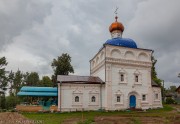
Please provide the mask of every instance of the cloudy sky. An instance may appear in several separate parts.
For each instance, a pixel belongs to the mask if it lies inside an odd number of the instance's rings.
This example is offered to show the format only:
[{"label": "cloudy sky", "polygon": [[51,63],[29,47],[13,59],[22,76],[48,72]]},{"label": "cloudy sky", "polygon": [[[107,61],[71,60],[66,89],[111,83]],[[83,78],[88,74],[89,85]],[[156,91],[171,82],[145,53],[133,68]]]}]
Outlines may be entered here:
[{"label": "cloudy sky", "polygon": [[27,72],[35,71],[42,75],[52,75],[53,72],[51,67],[51,63],[53,59],[65,52],[69,53],[72,58],[72,63],[75,70],[75,74],[80,75],[89,75],[89,61],[97,51],[101,48],[103,43],[108,39],[110,39],[110,34],[108,30],[109,25],[114,21],[114,11],[117,5],[119,7],[118,12],[119,21],[123,23],[125,27],[123,37],[127,37],[135,40],[139,48],[154,49],[154,55],[158,61],[156,65],[156,69],[158,73],[159,78],[165,80],[165,85],[179,85],[180,80],[177,76],[180,71],[180,0],[87,0],[11,0],[0,0],[0,57],[6,56],[8,63],[8,70],[16,71],[18,68],[24,72],[29,71]]}]

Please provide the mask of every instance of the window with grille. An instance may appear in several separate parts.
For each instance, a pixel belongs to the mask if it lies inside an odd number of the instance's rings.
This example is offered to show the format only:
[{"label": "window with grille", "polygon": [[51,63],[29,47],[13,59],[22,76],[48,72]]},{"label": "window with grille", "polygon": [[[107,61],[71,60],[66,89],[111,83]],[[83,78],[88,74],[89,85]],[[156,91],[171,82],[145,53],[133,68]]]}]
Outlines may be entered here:
[{"label": "window with grille", "polygon": [[120,102],[120,96],[117,96],[117,102]]},{"label": "window with grille", "polygon": [[142,95],[142,101],[146,101],[146,95]]}]

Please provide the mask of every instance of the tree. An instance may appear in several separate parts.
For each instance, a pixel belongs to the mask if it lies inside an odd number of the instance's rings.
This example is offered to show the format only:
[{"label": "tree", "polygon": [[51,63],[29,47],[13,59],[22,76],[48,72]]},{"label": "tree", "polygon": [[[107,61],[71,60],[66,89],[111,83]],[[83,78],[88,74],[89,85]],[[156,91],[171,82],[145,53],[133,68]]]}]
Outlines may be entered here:
[{"label": "tree", "polygon": [[39,74],[36,72],[32,72],[30,73],[26,72],[25,76],[24,74],[25,83],[23,83],[27,86],[39,86]]},{"label": "tree", "polygon": [[28,76],[30,75],[29,72],[27,72],[23,74],[23,81],[22,85],[25,86],[23,85],[27,86],[28,84]]},{"label": "tree", "polygon": [[175,93],[176,92],[175,89],[176,91],[176,86],[170,86],[170,92]]},{"label": "tree", "polygon": [[70,73],[74,73],[74,70],[72,65],[71,64],[71,58],[69,54],[65,53],[63,53],[60,57],[59,55],[57,59],[53,59],[53,61],[51,65],[54,71],[54,73],[53,78],[56,79],[57,79],[57,75],[68,75]]},{"label": "tree", "polygon": [[162,80],[157,77],[157,73],[155,69],[155,65],[157,61],[154,57],[154,56],[151,57],[152,63],[152,69],[151,70],[152,80],[158,84],[160,87],[161,85]]},{"label": "tree", "polygon": [[19,70],[15,73],[13,83],[13,89],[16,91],[14,92],[16,96],[17,92],[19,92],[21,85],[22,87],[23,81],[23,73]]},{"label": "tree", "polygon": [[9,90],[10,97],[12,94],[13,96],[13,90],[14,76],[15,76],[14,72],[11,71],[9,74],[8,79],[10,85]]},{"label": "tree", "polygon": [[47,87],[52,87],[53,85],[52,81],[51,80],[48,76],[43,76],[41,81],[40,82],[40,86]]},{"label": "tree", "polygon": [[1,57],[3,58],[0,58],[0,89],[1,87],[4,91],[6,89],[8,82],[8,77],[7,79],[5,68],[7,65],[8,64],[5,57]]}]

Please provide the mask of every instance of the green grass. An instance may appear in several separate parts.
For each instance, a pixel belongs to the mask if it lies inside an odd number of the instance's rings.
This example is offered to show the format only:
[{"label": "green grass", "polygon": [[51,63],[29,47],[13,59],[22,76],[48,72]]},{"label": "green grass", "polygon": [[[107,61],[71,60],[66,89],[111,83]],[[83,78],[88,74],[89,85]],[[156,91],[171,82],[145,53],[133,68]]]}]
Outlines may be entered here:
[{"label": "green grass", "polygon": [[163,108],[151,110],[148,110],[148,112],[166,112],[174,110],[173,107],[169,106],[171,105],[164,104],[163,107]]},{"label": "green grass", "polygon": [[[70,119],[76,119],[78,123],[79,124],[90,124],[92,121],[93,123],[94,118],[100,116],[118,116],[131,117],[134,124],[140,124],[140,122],[138,119],[138,117],[169,117],[170,115],[166,113],[173,110],[173,108],[172,107],[168,105],[164,105],[164,108],[153,110],[149,110],[145,112],[127,111],[123,111],[105,112],[96,111],[84,112],[80,112],[62,113],[23,113],[21,114],[28,118],[34,120],[39,120],[43,121],[44,124],[59,124],[63,122],[63,120]],[[82,123],[82,119],[84,122]]]}]

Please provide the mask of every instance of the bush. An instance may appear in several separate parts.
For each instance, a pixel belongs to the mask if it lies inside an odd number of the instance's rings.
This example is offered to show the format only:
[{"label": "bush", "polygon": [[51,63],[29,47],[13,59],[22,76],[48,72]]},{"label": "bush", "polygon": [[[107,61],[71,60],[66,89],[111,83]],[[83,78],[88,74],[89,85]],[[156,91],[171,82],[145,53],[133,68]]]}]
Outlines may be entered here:
[{"label": "bush", "polygon": [[166,100],[166,104],[175,104],[175,100],[174,100],[171,98],[167,98]]},{"label": "bush", "polygon": [[0,93],[0,109],[5,109],[5,101],[6,101],[4,93],[2,96]]},{"label": "bush", "polygon": [[19,101],[18,97],[14,96],[7,96],[6,99],[6,109],[12,109],[16,107],[16,105],[20,103],[20,99]]}]

